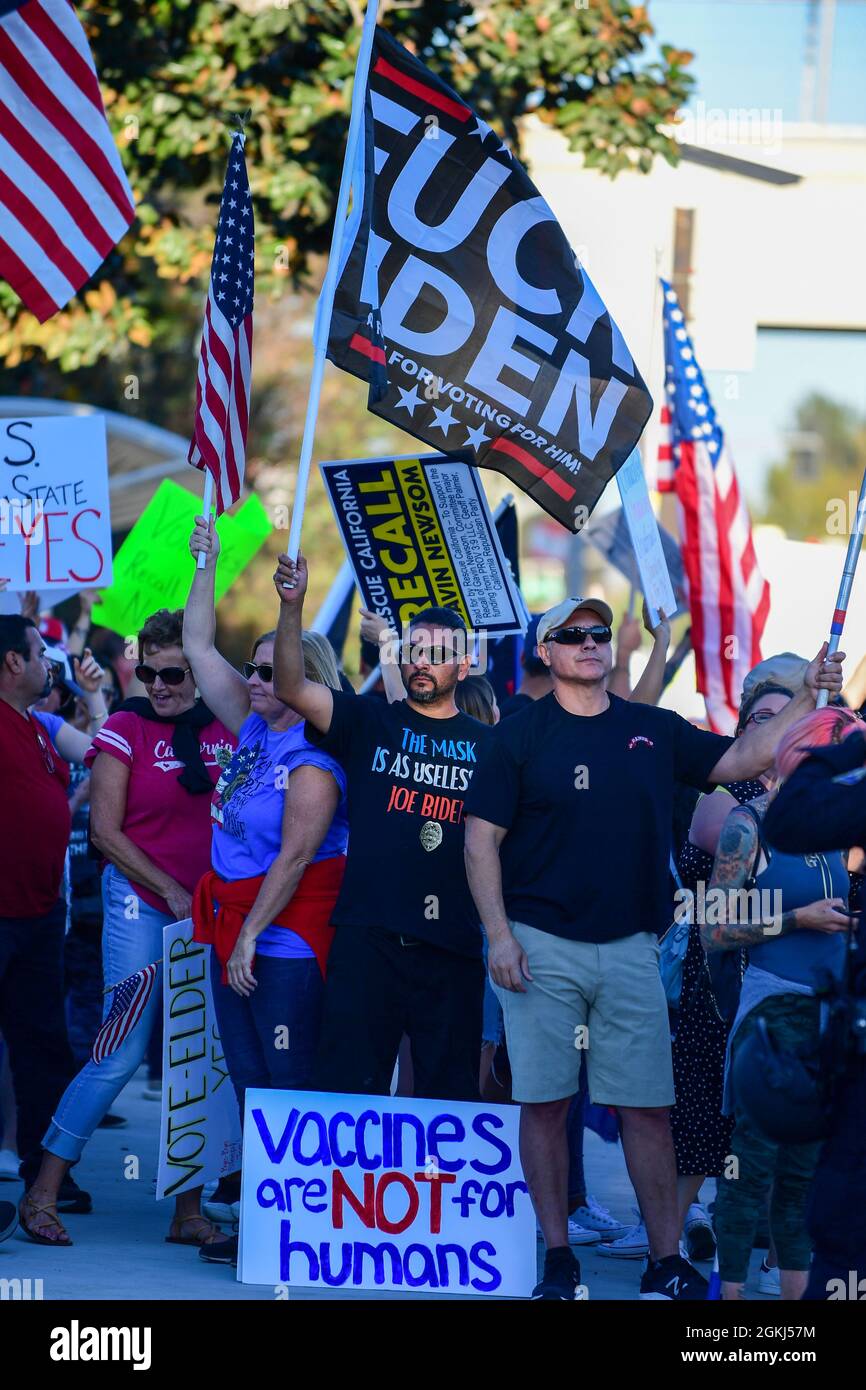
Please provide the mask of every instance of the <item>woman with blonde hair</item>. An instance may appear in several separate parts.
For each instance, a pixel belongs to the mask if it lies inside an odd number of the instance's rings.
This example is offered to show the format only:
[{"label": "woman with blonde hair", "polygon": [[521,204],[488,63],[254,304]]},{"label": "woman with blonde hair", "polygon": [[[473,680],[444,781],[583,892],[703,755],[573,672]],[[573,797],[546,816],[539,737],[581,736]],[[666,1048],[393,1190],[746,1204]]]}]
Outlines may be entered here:
[{"label": "woman with blonde hair", "polygon": [[[273,631],[259,637],[241,675],[215,649],[214,581],[219,544],[212,522],[197,518],[189,546],[194,557],[206,554],[205,568],[196,568],[184,619],[184,651],[204,697],[238,738],[237,750],[225,765],[213,797],[212,871],[202,878],[193,899],[194,939],[211,944],[213,990],[222,1046],[242,1115],[246,1088],[304,1089],[309,1083],[319,1032],[324,976],[333,934],[330,919],[343,876],[348,839],[344,771],[334,759],[307,742],[303,718],[276,697],[273,685]],[[337,659],[324,636],[306,632],[303,639],[306,678],[339,690]],[[237,1238],[231,1244],[209,1250],[216,1263],[236,1260]]]}]

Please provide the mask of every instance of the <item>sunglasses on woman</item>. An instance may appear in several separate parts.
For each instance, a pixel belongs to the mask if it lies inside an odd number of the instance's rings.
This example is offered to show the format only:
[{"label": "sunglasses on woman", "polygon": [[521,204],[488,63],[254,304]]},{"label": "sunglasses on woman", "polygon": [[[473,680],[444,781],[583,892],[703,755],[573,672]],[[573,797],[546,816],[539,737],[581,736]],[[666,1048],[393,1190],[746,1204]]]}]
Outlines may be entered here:
[{"label": "sunglasses on woman", "polygon": [[256,672],[263,683],[269,683],[273,680],[274,670],[273,664],[269,663],[263,663],[259,664],[249,661],[244,663],[241,669],[244,676],[247,680],[251,679]]},{"label": "sunglasses on woman", "polygon": [[158,676],[166,686],[178,686],[182,684],[186,675],[192,668],[168,667],[158,669],[146,664],[140,664],[135,667],[135,675],[144,686],[153,686]]},{"label": "sunglasses on woman", "polygon": [[576,626],[562,628],[549,634],[545,641],[565,645],[572,645],[583,646],[589,636],[598,645],[608,644],[612,639],[612,631],[610,627],[602,625],[593,625],[588,627]]}]

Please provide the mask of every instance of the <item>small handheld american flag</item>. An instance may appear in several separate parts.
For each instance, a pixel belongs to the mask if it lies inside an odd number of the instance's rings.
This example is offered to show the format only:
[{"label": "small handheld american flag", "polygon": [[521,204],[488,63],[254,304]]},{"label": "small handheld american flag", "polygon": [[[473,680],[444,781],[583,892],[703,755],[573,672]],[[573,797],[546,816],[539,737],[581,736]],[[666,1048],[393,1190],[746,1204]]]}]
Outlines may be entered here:
[{"label": "small handheld american flag", "polygon": [[244,135],[239,131],[233,137],[219,215],[204,322],[196,390],[195,423],[187,461],[200,470],[208,469],[213,478],[218,516],[239,499],[243,482],[250,399],[254,285],[254,216],[244,154]]},{"label": "small handheld american flag", "polygon": [[673,287],[663,279],[666,402],[661,412],[658,491],[677,495],[681,549],[688,591],[698,690],[704,695],[709,723],[718,733],[734,732],[744,677],[761,659],[761,639],[769,610],[770,590],[758,567],[749,514],[739,488],[733,463]]},{"label": "small handheld american flag", "polygon": [[94,1041],[90,1059],[97,1064],[117,1050],[139,1021],[149,1000],[158,972],[159,961],[148,965],[114,986],[110,1010]]}]

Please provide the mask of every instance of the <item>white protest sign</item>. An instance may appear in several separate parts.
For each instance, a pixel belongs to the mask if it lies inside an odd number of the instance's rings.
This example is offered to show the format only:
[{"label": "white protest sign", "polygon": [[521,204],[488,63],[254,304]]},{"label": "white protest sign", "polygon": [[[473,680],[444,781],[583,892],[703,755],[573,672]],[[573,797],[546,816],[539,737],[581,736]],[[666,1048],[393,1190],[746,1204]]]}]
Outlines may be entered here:
[{"label": "white protest sign", "polygon": [[80,588],[103,587],[112,581],[112,555],[105,420],[99,415],[0,419],[0,578],[7,578],[9,591],[37,590],[51,604]]},{"label": "white protest sign", "polygon": [[210,984],[210,947],[192,941],[192,920],[169,923],[163,930],[163,1089],[156,1199],[171,1197],[238,1170],[241,1162],[241,1128],[236,1096],[229,1077],[220,1042]]},{"label": "white protest sign", "polygon": [[672,618],[678,609],[664,554],[657,521],[652,507],[639,453],[635,449],[616,474],[621,499],[641,579],[641,585],[650,615],[651,626],[655,626],[659,620],[659,610],[663,610],[668,618]]},{"label": "white protest sign", "polygon": [[250,1089],[246,1093],[240,1245],[238,1277],[244,1283],[316,1288],[417,1290],[456,1294],[527,1297],[536,1282],[536,1224],[518,1156],[518,1108],[453,1101]]}]

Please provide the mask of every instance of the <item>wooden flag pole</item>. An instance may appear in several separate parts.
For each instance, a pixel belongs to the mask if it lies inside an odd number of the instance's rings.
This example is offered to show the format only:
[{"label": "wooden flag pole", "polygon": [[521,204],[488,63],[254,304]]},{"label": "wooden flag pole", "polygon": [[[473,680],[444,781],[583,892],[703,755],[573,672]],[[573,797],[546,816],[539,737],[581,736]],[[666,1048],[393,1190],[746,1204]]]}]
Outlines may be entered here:
[{"label": "wooden flag pole", "polygon": [[318,303],[314,333],[314,361],[302,440],[287,550],[289,558],[293,561],[297,560],[305,505],[333,305],[340,266],[340,257],[345,227],[354,161],[364,125],[365,99],[371,54],[377,21],[378,0],[368,0],[354,80],[350,122],[327,269]]},{"label": "wooden flag pole", "polygon": [[[862,541],[866,524],[866,472],[864,472],[859,494],[855,520],[847,550],[828,642],[828,656],[838,650],[842,634],[855,573],[861,550]],[[816,706],[818,709],[825,707],[829,698],[828,690],[819,690]]]}]

